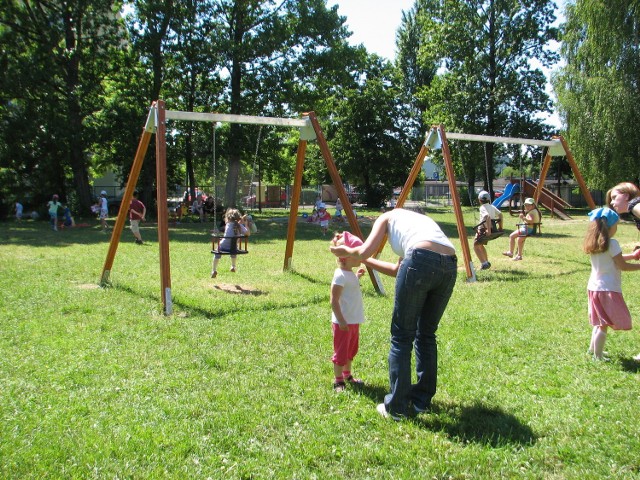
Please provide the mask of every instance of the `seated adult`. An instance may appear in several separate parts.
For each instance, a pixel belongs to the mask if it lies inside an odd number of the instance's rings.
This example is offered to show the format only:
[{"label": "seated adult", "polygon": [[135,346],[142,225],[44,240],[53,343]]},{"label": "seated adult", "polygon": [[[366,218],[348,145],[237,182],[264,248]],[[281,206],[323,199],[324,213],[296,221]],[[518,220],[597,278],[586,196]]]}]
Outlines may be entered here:
[{"label": "seated adult", "polygon": [[491,198],[489,192],[485,191],[481,191],[478,196],[480,204],[479,212],[480,214],[480,222],[476,227],[476,235],[474,241],[474,250],[481,264],[481,270],[485,270],[490,268],[491,264],[488,260],[488,255],[485,247],[489,241],[499,237],[502,233],[503,229],[503,216],[501,211],[490,203]]},{"label": "seated adult", "polygon": [[[524,223],[518,226],[516,230],[510,234],[510,249],[502,254],[509,257],[516,261],[523,260],[523,249],[525,241],[527,237],[534,234],[536,229],[536,224],[539,224],[541,220],[541,213],[536,204],[533,198],[526,198],[524,205],[524,213],[520,213],[519,217]],[[517,250],[513,251],[517,239]]]}]

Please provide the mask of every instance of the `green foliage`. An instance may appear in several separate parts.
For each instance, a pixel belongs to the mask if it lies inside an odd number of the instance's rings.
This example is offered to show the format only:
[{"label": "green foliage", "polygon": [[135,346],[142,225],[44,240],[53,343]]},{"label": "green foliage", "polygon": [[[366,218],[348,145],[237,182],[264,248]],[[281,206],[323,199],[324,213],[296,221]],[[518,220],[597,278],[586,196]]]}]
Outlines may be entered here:
[{"label": "green foliage", "polygon": [[[630,360],[640,346],[637,330],[610,333],[606,346],[612,361],[596,363],[585,354],[589,341],[585,286],[591,267],[580,247],[587,224],[584,214],[567,223],[544,217],[542,237],[527,239],[524,262],[514,262],[500,254],[507,239],[496,240],[487,246],[492,269],[478,273],[477,283],[465,283],[463,268],[439,329],[439,383],[433,411],[399,423],[381,419],[374,409],[388,390],[389,325],[393,303],[393,279],[381,276],[388,295],[378,297],[366,276],[361,280],[367,317],[353,369],[366,383],[365,388],[334,395],[332,381],[329,285],[335,262],[317,226],[298,223],[292,272],[282,273],[287,227],[284,210],[255,215],[260,233],[250,238],[249,254],[239,258],[237,274],[228,273],[229,258],[223,258],[218,279],[210,280],[209,225],[189,224],[170,228],[174,315],[161,315],[157,227],[143,223],[142,234],[148,245],[134,245],[130,232],[124,231],[111,274],[112,288],[96,287],[110,239],[94,227],[50,232],[46,222],[5,223],[0,230],[0,309],[0,379],[0,477],[10,479],[63,478],[401,478],[564,478],[638,478],[638,461],[632,453],[640,450],[635,416],[638,366]],[[451,210],[429,210],[461,250]],[[621,224],[616,237],[628,252],[638,240],[635,225]],[[631,294],[627,299],[633,318],[640,317],[640,306]],[[358,212],[365,234],[371,226],[371,212]],[[476,224],[477,208],[464,210],[466,225]],[[632,287],[636,272],[622,272],[625,291]],[[387,246],[380,258],[395,259]],[[517,220],[507,217],[505,227],[512,228]],[[483,308],[491,291],[491,308]]]},{"label": "green foliage", "polygon": [[417,143],[411,136],[411,130],[406,128],[406,121],[410,116],[401,100],[402,96],[399,88],[398,73],[392,64],[374,55],[370,57],[365,68],[359,72],[360,78],[359,83],[351,89],[343,91],[344,100],[336,105],[336,111],[328,128],[331,138],[330,145],[341,174],[364,193],[366,203],[373,208],[378,208],[383,200],[390,197],[394,186],[403,186],[418,148]]},{"label": "green foliage", "polygon": [[[549,131],[538,117],[540,113],[550,112],[551,102],[545,91],[545,78],[541,70],[532,65],[531,59],[536,58],[544,67],[552,64],[558,57],[550,48],[550,42],[556,38],[556,29],[551,26],[555,18],[553,1],[544,0],[529,2],[506,2],[495,0],[444,1],[440,2],[426,0],[419,3],[422,7],[418,12],[418,20],[422,28],[421,57],[428,67],[436,57],[440,63],[440,69],[435,79],[418,92],[427,108],[424,119],[427,124],[442,123],[448,130],[476,134],[534,138],[547,138]],[[462,167],[471,182],[478,176],[490,188],[494,177],[494,158],[503,152],[500,147],[488,142],[485,148],[479,150],[472,147],[461,157]]]},{"label": "green foliage", "polygon": [[640,72],[640,61],[637,53],[639,29],[638,18],[640,13],[638,3],[629,0],[610,2],[605,8],[596,2],[579,0],[566,6],[566,22],[563,29],[561,53],[566,63],[553,78],[553,84],[558,97],[559,108],[567,127],[566,136],[581,172],[590,188],[606,189],[621,181],[635,181],[640,175],[640,141],[635,129],[640,119],[638,76]]}]

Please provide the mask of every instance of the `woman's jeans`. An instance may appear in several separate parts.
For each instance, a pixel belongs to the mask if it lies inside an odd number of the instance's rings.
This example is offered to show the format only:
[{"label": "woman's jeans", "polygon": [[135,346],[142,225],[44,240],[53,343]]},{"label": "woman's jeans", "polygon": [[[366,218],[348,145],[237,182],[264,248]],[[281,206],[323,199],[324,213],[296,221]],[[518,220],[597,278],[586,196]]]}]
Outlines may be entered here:
[{"label": "woman's jeans", "polygon": [[[457,278],[457,259],[455,255],[443,255],[424,249],[415,249],[409,251],[401,264],[397,275],[395,300],[391,328],[391,346],[388,360],[389,364],[390,394],[386,395],[384,402],[387,410],[394,415],[406,415],[410,400],[417,411],[428,409],[436,391],[437,377],[437,353],[436,332],[441,318],[451,296]],[[412,385],[411,380],[411,355],[415,343],[417,383]]]}]

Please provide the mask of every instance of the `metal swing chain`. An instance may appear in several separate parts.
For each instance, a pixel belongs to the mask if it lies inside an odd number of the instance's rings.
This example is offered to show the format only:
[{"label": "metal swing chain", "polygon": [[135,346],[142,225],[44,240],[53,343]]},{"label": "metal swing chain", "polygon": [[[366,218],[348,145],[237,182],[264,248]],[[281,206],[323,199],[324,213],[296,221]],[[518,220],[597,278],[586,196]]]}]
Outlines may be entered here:
[{"label": "metal swing chain", "polygon": [[249,198],[250,200],[253,192],[253,188],[254,178],[256,171],[256,167],[260,144],[263,125],[260,125],[257,139],[255,152],[252,172],[250,184],[249,194]]},{"label": "metal swing chain", "polygon": [[212,138],[213,167],[213,185],[214,207],[213,209],[214,213],[214,233],[218,234],[217,213],[217,191],[216,168],[216,133],[217,125],[214,121],[213,125]]}]

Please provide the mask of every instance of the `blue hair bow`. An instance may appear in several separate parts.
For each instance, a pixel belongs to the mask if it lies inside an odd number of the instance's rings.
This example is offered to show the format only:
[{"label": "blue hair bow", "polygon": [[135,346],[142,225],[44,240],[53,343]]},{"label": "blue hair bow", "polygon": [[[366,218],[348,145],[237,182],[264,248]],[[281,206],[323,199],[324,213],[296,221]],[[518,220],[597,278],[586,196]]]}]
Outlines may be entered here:
[{"label": "blue hair bow", "polygon": [[619,221],[619,215],[613,210],[606,207],[598,208],[588,213],[590,221],[594,221],[600,218],[606,218],[607,226],[610,228],[614,225]]}]

